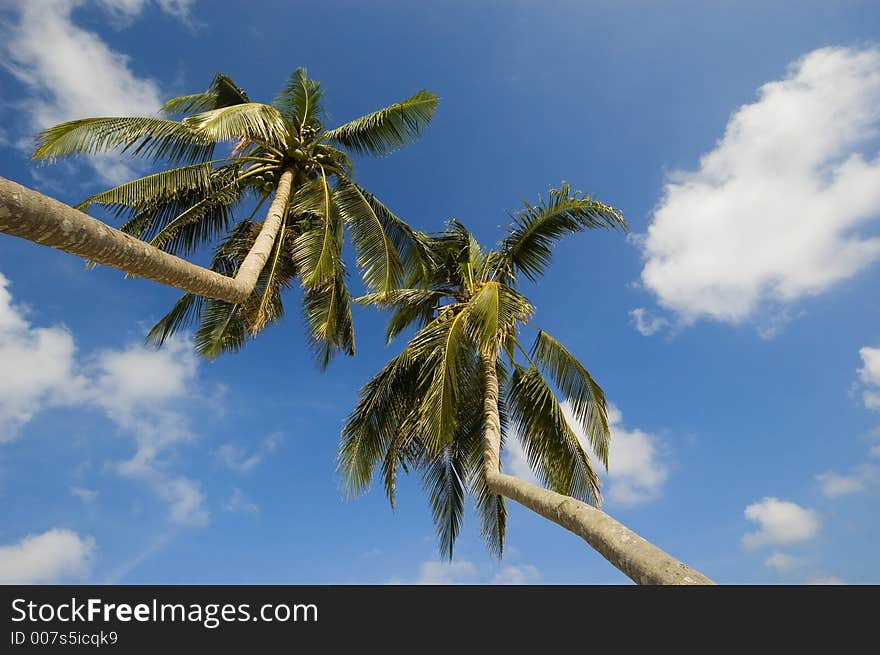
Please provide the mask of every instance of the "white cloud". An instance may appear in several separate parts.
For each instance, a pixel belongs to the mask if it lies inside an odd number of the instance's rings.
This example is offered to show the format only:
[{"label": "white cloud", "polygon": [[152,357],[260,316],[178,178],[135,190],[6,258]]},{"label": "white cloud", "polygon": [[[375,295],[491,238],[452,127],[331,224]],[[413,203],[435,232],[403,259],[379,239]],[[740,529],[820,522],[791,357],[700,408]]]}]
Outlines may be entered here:
[{"label": "white cloud", "polygon": [[860,475],[842,475],[835,472],[827,472],[816,476],[822,492],[826,497],[835,498],[852,494],[864,490],[865,486],[865,481]]},{"label": "white cloud", "polygon": [[464,584],[473,584],[477,575],[477,568],[471,561],[462,560],[460,561],[426,561],[421,563],[418,578],[414,581],[406,581],[399,578],[392,579],[389,584],[443,585]]},{"label": "white cloud", "polygon": [[871,385],[875,386],[880,385],[880,348],[864,347],[858,351],[864,365],[857,372],[862,382],[866,385]]},{"label": "white cloud", "polygon": [[525,452],[519,439],[515,434],[511,434],[504,444],[503,455],[503,468],[505,472],[509,474],[537,485],[541,484],[532,471]]},{"label": "white cloud", "polygon": [[655,316],[645,308],[637,308],[629,312],[629,313],[638,332],[644,336],[650,336],[669,325],[668,320],[659,316]]},{"label": "white cloud", "polygon": [[173,447],[194,438],[185,415],[178,407],[179,403],[193,398],[197,361],[187,340],[171,339],[159,351],[138,344],[119,351],[110,350],[99,353],[96,358],[93,402],[103,408],[111,419],[135,441],[136,449],[131,458],[117,463],[116,470],[123,475],[146,481],[160,498],[168,504],[171,521],[183,525],[206,525],[209,513],[204,507],[205,498],[197,482],[168,472],[163,456]]},{"label": "white cloud", "polygon": [[[72,13],[85,4],[84,0],[13,0],[7,4],[14,9],[14,19],[0,22],[0,50],[3,66],[28,88],[29,94],[23,105],[28,114],[28,132],[34,132],[63,121],[92,116],[144,115],[156,112],[162,106],[162,95],[156,82],[133,71],[129,57],[112,49],[97,33],[84,29],[75,23]],[[89,157],[89,162],[106,182],[117,183],[133,175],[132,167],[118,156]],[[117,17],[131,19],[140,14],[147,4],[146,0],[100,0],[99,4]],[[192,0],[159,0],[158,6],[165,11],[186,19]],[[29,138],[22,141],[30,147]]]},{"label": "white cloud", "polygon": [[[485,584],[486,579],[481,576],[473,562],[465,560],[458,561],[426,561],[421,563],[418,577],[414,580],[406,580],[399,578],[393,578],[388,584],[450,585],[461,584]],[[489,584],[498,585],[514,585],[537,584],[541,582],[543,576],[535,566],[527,564],[518,565],[503,565],[489,580]]]},{"label": "white cloud", "polygon": [[505,565],[496,573],[492,579],[491,584],[496,585],[518,585],[539,584],[542,580],[542,576],[539,570],[533,565]]},{"label": "white cloud", "polygon": [[861,382],[866,388],[862,393],[862,398],[864,406],[870,410],[876,410],[880,409],[880,390],[876,389],[880,386],[880,348],[866,347],[859,349],[859,354],[862,360],[863,366],[857,370],[858,375]]},{"label": "white cloud", "polygon": [[765,566],[779,573],[784,573],[790,571],[803,565],[803,559],[778,551],[773,551],[764,561]]},{"label": "white cloud", "polygon": [[74,372],[75,345],[72,335],[62,327],[34,328],[26,319],[22,310],[13,305],[11,293],[6,289],[10,282],[0,273],[0,360],[3,364],[0,368],[0,443],[11,441],[34,415],[45,408],[74,403],[81,400],[84,390],[85,380]]},{"label": "white cloud", "polygon": [[745,547],[750,550],[767,545],[783,545],[810,540],[818,534],[820,523],[817,513],[813,510],[802,507],[792,502],[784,501],[771,497],[767,497],[745,508],[745,517],[759,525],[759,530],[744,535],[742,540]]},{"label": "white cloud", "polygon": [[818,574],[809,579],[809,584],[814,585],[846,585],[847,583],[839,577],[825,574]]},{"label": "white cloud", "polygon": [[231,443],[222,444],[216,451],[217,458],[226,466],[232,470],[241,473],[247,473],[254,469],[268,455],[274,452],[281,443],[282,438],[279,433],[273,433],[266,437],[255,450],[249,452],[242,447]]},{"label": "white cloud", "polygon": [[150,479],[156,492],[169,506],[169,516],[172,521],[180,525],[203,526],[208,523],[209,513],[204,507],[205,497],[198,483],[183,477],[174,477],[158,470],[153,470]]},{"label": "white cloud", "polygon": [[53,583],[69,577],[82,577],[88,574],[95,548],[95,541],[90,537],[83,538],[71,530],[55,528],[38,535],[30,535],[15,544],[0,546],[0,584],[30,584]]},{"label": "white cloud", "polygon": [[[76,362],[74,337],[62,327],[38,328],[31,326],[20,309],[15,306],[7,288],[8,280],[0,273],[0,395],[0,443],[16,438],[22,427],[39,411],[62,405],[101,409],[122,433],[134,439],[136,449],[131,458],[117,463],[115,468],[120,474],[145,481],[169,506],[170,519],[178,524],[203,525],[207,520],[203,494],[195,481],[170,473],[164,458],[175,446],[194,438],[181,405],[197,396],[196,372],[197,362],[188,341],[172,339],[160,351],[136,345],[120,350],[107,350],[97,353],[89,366]],[[274,436],[264,443],[264,448],[274,447]]]},{"label": "white cloud", "polygon": [[[603,494],[609,502],[622,506],[632,506],[649,502],[658,497],[668,476],[668,467],[662,460],[659,439],[655,436],[638,429],[627,430],[623,426],[622,413],[614,406],[609,404],[608,417],[611,436],[609,452],[609,471],[605,470],[595,457],[590,458],[596,471],[606,484]],[[514,434],[504,444],[504,468],[510,474],[538,485],[521,444]],[[584,449],[590,454],[591,450],[587,436],[574,417],[568,402],[564,401],[561,405],[566,418]]]},{"label": "white cloud", "polygon": [[677,173],[670,180],[653,215],[644,243],[645,264],[640,278],[645,287],[655,293],[661,306],[675,313],[684,324],[705,318],[736,324],[782,308],[803,297],[819,294],[862,270],[880,257],[880,239],[859,232],[880,214],[880,163],[873,140],[880,134],[880,49],[823,48],[812,52],[793,64],[784,78],[761,86],[756,102],[740,107],[730,118],[724,135],[712,151],[701,157],[699,170]]},{"label": "white cloud", "polygon": [[[609,466],[607,473],[597,461],[594,465],[601,478],[605,479],[606,487],[603,493],[609,502],[624,506],[632,506],[652,501],[658,497],[668,476],[668,468],[662,460],[658,438],[639,429],[626,430],[623,426],[623,419],[620,411],[615,405],[608,405],[608,419],[611,436],[608,460]],[[589,443],[583,430],[573,416],[569,402],[562,402],[563,412],[585,450],[590,451]]]},{"label": "white cloud", "polygon": [[234,488],[229,500],[224,504],[224,510],[235,513],[237,512],[256,515],[259,514],[259,506],[245,496],[239,488]]},{"label": "white cloud", "polygon": [[816,476],[821,491],[827,498],[838,498],[864,491],[872,486],[876,486],[880,480],[880,467],[870,463],[864,463],[855,467],[847,475],[832,471],[825,472]]}]

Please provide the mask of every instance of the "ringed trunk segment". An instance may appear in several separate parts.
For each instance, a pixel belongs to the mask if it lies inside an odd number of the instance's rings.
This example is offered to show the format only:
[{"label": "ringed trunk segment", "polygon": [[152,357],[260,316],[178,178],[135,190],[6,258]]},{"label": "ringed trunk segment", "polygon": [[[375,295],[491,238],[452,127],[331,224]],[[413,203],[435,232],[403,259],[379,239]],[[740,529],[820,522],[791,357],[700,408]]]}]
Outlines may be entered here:
[{"label": "ringed trunk segment", "polygon": [[497,353],[482,354],[486,386],[484,404],[485,427],[484,469],[488,487],[495,493],[515,501],[579,536],[618,569],[638,584],[665,585],[714,585],[713,581],[666,553],[603,512],[588,504],[500,472],[500,450],[501,436],[498,409],[498,383],[496,369]]},{"label": "ringed trunk segment", "polygon": [[290,194],[294,173],[288,169],[281,175],[275,195],[260,233],[233,279],[165,252],[137,238],[122,232],[63,203],[0,176],[0,232],[15,236],[121,270],[127,274],[165,284],[187,292],[232,303],[244,302],[251,294],[275,241]]}]

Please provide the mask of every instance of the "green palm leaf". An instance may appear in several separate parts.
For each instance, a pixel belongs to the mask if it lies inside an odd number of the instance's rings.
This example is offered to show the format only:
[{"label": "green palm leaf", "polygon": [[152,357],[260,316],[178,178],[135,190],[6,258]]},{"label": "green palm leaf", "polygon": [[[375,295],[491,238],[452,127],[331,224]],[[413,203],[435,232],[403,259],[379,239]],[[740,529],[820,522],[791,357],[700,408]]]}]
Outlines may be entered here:
[{"label": "green palm leaf", "polygon": [[325,176],[304,186],[292,199],[290,212],[296,215],[310,215],[316,217],[311,226],[295,242],[293,256],[297,266],[301,273],[303,285],[308,288],[325,286],[338,277],[338,271],[342,265],[341,256],[343,233],[339,210]]},{"label": "green palm leaf", "polygon": [[407,145],[416,139],[422,130],[430,121],[437,107],[438,97],[423,89],[406,100],[353,120],[339,127],[325,132],[323,137],[359,153],[367,153],[378,156],[388,154]]},{"label": "green palm leaf", "polygon": [[548,200],[540,198],[537,206],[524,202],[524,209],[514,214],[514,223],[501,243],[500,256],[496,264],[496,269],[502,279],[509,279],[519,272],[535,282],[543,273],[550,261],[554,243],[563,236],[587,229],[604,228],[626,229],[626,223],[618,211],[611,207],[571,189],[568,184],[564,184],[558,189],[551,189]]},{"label": "green palm leaf", "polygon": [[138,208],[167,201],[177,197],[183,192],[204,189],[210,186],[214,162],[206,162],[158,172],[130,181],[89,197],[74,207],[82,211],[87,211],[92,203],[104,206],[118,205],[125,207]]},{"label": "green palm leaf", "polygon": [[184,118],[183,123],[198,135],[216,142],[244,139],[280,149],[285,147],[287,140],[287,130],[282,115],[275,107],[261,103],[250,102],[212,110]]},{"label": "green palm leaf", "polygon": [[547,371],[554,382],[569,402],[573,414],[583,429],[593,451],[607,469],[610,437],[607,416],[606,401],[604,393],[585,368],[561,343],[544,331],[539,331],[532,352],[533,359]]},{"label": "green palm leaf", "polygon": [[423,467],[422,474],[432,511],[433,518],[440,543],[440,551],[446,557],[452,560],[455,541],[460,531],[464,516],[465,485],[463,478],[465,465],[455,443],[447,445]]},{"label": "green palm leaf", "polygon": [[[344,478],[349,493],[354,494],[363,492],[371,483],[373,468],[388,455],[393,441],[409,434],[402,429],[404,422],[418,403],[421,373],[420,363],[406,352],[393,359],[361,389],[356,407],[348,418],[342,432],[338,461],[338,467]],[[393,498],[393,489],[389,499]]]},{"label": "green palm leaf", "polygon": [[273,104],[293,125],[295,130],[300,130],[304,127],[320,127],[319,118],[323,112],[321,102],[323,94],[320,83],[309,78],[305,68],[298,68],[293,73]]},{"label": "green palm leaf", "polygon": [[406,349],[415,357],[426,361],[423,373],[429,381],[419,411],[419,427],[426,447],[431,455],[437,453],[452,440],[458,423],[457,404],[461,392],[459,374],[469,341],[466,328],[467,312],[449,309],[416,334]]},{"label": "green palm leaf", "polygon": [[342,218],[351,231],[352,239],[358,255],[357,262],[368,290],[386,293],[399,287],[404,273],[403,267],[396,247],[386,229],[389,215],[381,211],[381,205],[372,204],[366,195],[357,185],[342,179],[334,193],[334,200]]},{"label": "green palm leaf", "polygon": [[148,117],[108,117],[81,119],[65,122],[42,131],[37,137],[32,159],[53,161],[63,157],[97,153],[118,149],[125,153],[151,158],[179,161],[207,161],[213,152],[215,140],[203,133],[196,132],[187,124],[172,120]]},{"label": "green palm leaf", "polygon": [[344,270],[340,270],[335,279],[330,283],[323,286],[305,288],[303,305],[309,340],[319,365],[322,369],[326,368],[335,352],[340,351],[349,355],[354,355],[355,347],[349,294],[344,279]]},{"label": "green palm leaf", "polygon": [[186,95],[170,99],[163,105],[162,112],[167,115],[189,115],[220,108],[250,102],[246,93],[231,80],[228,76],[217,73],[210,87],[206,92]]},{"label": "green palm leaf", "polygon": [[599,480],[586,454],[566,420],[564,413],[550,387],[535,367],[524,368],[515,363],[514,372],[508,384],[507,399],[515,429],[521,441],[529,463],[536,475],[556,492],[596,504],[600,504]]}]

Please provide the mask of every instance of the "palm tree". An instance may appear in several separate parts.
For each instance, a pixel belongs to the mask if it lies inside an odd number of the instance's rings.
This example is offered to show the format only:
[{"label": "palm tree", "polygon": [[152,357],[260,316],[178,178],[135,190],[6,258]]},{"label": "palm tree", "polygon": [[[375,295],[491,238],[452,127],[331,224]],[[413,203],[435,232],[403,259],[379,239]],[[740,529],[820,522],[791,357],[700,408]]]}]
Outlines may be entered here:
[{"label": "palm tree", "polygon": [[[413,324],[418,329],[401,354],[391,360],[360,392],[359,401],[343,429],[338,464],[352,494],[368,489],[375,469],[381,472],[386,493],[393,506],[398,471],[417,470],[422,474],[443,554],[450,558],[464,517],[465,496],[471,494],[479,514],[482,532],[493,555],[502,556],[506,529],[505,498],[511,498],[582,537],[620,570],[639,583],[711,583],[707,578],[683,565],[601,511],[599,481],[592,462],[573,430],[555,390],[566,398],[571,415],[586,436],[595,458],[607,468],[610,437],[603,391],[576,357],[549,333],[536,327],[536,339],[528,350],[522,344],[520,331],[531,324],[535,306],[516,289],[521,277],[537,282],[549,264],[554,243],[565,235],[591,228],[627,229],[623,218],[615,209],[562,185],[534,206],[526,203],[495,250],[485,251],[464,226],[453,220],[443,234],[424,238],[424,266],[409,281],[409,288],[365,296],[358,301],[394,309],[387,328],[388,341]],[[505,441],[518,437],[534,473],[547,489],[501,472],[501,452]]]},{"label": "palm tree", "polygon": [[[283,315],[281,292],[297,279],[304,289],[304,312],[318,360],[325,367],[334,351],[354,352],[349,296],[341,253],[345,226],[349,229],[365,285],[374,293],[383,294],[399,286],[411,258],[418,255],[410,228],[352,179],[352,164],[346,152],[383,156],[413,141],[433,116],[438,97],[424,90],[405,100],[331,129],[323,127],[322,86],[297,68],[272,104],[255,102],[227,76],[218,73],[207,91],[173,98],[162,107],[167,118],[149,117],[88,118],[63,123],[39,133],[33,158],[45,160],[112,150],[160,161],[173,166],[91,196],[75,207],[83,212],[98,205],[123,222],[120,230],[170,255],[187,255],[219,239],[210,269],[235,281],[233,292],[219,292],[206,281],[189,279],[176,286],[189,290],[151,330],[147,340],[160,345],[175,331],[197,322],[196,351],[209,357],[239,349],[246,340]],[[101,232],[97,226],[79,221],[83,231]],[[110,232],[110,241],[126,246],[123,238]],[[96,243],[94,261],[102,261],[101,245]],[[256,215],[268,202],[268,208],[262,221]],[[217,154],[218,146],[226,141],[232,146]],[[244,206],[251,210],[236,219]],[[193,275],[190,268],[180,276]]]}]

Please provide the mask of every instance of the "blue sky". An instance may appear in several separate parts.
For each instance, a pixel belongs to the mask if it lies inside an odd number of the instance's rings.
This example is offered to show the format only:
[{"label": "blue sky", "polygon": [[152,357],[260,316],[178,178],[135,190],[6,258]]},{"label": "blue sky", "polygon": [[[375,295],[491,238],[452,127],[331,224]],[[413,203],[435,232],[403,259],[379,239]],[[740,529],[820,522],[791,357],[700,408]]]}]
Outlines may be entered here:
[{"label": "blue sky", "polygon": [[[331,122],[342,122],[428,87],[442,98],[435,120],[416,144],[385,159],[356,161],[357,179],[417,228],[436,229],[453,216],[490,244],[512,209],[565,180],[624,211],[633,233],[577,235],[557,247],[549,274],[527,294],[538,306],[537,321],[571,348],[598,379],[616,408],[605,509],[631,528],[720,583],[878,583],[880,460],[880,309],[877,305],[880,199],[880,57],[876,3],[642,2],[328,2],[207,2],[203,0],[0,1],[0,175],[72,203],[138,169],[133,162],[113,158],[36,167],[26,161],[31,136],[50,123],[84,116],[152,112],[164,98],[205,88],[216,71],[228,73],[257,99],[270,100],[294,67],[303,66],[325,85]],[[452,564],[439,563],[430,512],[417,478],[405,481],[392,512],[379,489],[354,500],[345,499],[334,469],[338,432],[359,388],[400,346],[382,344],[383,316],[356,309],[358,354],[320,374],[310,358],[292,293],[287,318],[233,356],[198,362],[182,340],[157,353],[141,347],[143,334],[177,299],[177,291],[103,269],[86,271],[79,259],[0,235],[0,580],[25,582],[228,583],[540,582],[551,583],[622,583],[628,580],[573,535],[511,504],[507,555],[501,563],[489,559],[471,515]],[[507,469],[527,476],[515,448],[504,456]]]}]

